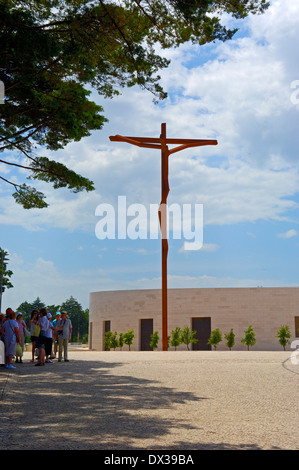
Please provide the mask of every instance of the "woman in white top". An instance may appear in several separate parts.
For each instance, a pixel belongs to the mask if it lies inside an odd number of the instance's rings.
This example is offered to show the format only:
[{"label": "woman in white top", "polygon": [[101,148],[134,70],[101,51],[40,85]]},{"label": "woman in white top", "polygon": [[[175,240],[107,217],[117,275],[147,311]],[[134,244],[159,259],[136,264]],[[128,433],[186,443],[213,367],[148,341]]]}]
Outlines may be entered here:
[{"label": "woman in white top", "polygon": [[41,329],[40,328],[40,333],[38,337],[36,342],[36,346],[39,350],[39,355],[37,364],[34,365],[39,366],[44,366],[45,364],[45,347],[47,340],[46,333],[49,327],[49,322],[47,318],[47,312],[46,308],[41,308],[39,311],[40,316],[37,322]]}]

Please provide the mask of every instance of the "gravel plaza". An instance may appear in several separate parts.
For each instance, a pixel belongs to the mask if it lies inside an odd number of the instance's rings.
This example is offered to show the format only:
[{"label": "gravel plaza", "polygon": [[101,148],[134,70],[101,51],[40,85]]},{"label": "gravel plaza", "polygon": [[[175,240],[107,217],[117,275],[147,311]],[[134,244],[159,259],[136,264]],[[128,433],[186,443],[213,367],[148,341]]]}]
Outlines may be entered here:
[{"label": "gravel plaza", "polygon": [[298,413],[299,365],[291,360],[292,351],[189,351],[153,352],[117,351],[99,352],[87,350],[71,350],[69,362],[47,364],[43,367],[35,367],[30,361],[30,352],[24,352],[23,364],[16,364],[16,371],[0,370],[1,400],[0,450],[182,450],[294,450],[299,448]]}]

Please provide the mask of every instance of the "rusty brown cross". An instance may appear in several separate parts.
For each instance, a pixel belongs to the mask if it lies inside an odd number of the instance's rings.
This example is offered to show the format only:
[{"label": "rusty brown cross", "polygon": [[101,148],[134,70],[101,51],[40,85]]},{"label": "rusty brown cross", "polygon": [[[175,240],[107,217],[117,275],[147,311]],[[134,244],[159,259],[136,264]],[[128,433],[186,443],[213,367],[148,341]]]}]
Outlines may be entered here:
[{"label": "rusty brown cross", "polygon": [[[167,228],[167,214],[165,208],[167,203],[167,199],[169,191],[169,169],[168,165],[169,155],[173,154],[184,149],[192,147],[211,145],[218,145],[218,140],[169,138],[166,137],[166,123],[161,123],[161,134],[159,138],[141,137],[134,137],[117,135],[109,137],[111,141],[124,142],[140,147],[161,150],[161,201],[159,209],[159,221],[161,230],[162,246],[162,350],[167,352],[168,346],[168,338],[167,334],[168,326],[167,299],[167,261],[168,251]],[[171,149],[167,147],[172,144],[178,145]]]}]

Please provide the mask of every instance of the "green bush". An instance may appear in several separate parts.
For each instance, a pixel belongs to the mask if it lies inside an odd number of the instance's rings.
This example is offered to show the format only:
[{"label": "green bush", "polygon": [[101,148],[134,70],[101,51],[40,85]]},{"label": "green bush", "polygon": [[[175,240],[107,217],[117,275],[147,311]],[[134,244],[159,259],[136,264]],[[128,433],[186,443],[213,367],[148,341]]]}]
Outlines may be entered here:
[{"label": "green bush", "polygon": [[207,344],[212,345],[216,351],[216,349],[219,342],[220,343],[222,340],[222,334],[219,329],[220,328],[217,328],[213,330],[212,329],[210,337]]},{"label": "green bush", "polygon": [[287,325],[282,325],[278,331],[276,337],[279,338],[279,342],[280,344],[284,349],[285,350],[286,345],[290,343],[289,338],[290,340],[291,335],[289,326]]},{"label": "green bush", "polygon": [[244,330],[245,335],[243,339],[241,339],[241,341],[245,346],[246,344],[248,351],[250,346],[254,346],[256,343],[256,339],[254,331],[252,325],[250,325],[247,330]]},{"label": "green bush", "polygon": [[106,349],[113,349],[115,350],[117,346],[118,348],[117,332],[113,332],[109,331],[105,333],[104,345]]},{"label": "green bush", "polygon": [[232,348],[235,344],[235,335],[233,331],[233,329],[231,329],[229,333],[225,334],[224,336],[226,340],[226,346],[231,350]]},{"label": "green bush", "polygon": [[130,348],[133,342],[134,337],[135,337],[133,328],[132,330],[129,330],[123,335],[124,343],[125,344],[129,346],[129,350],[130,352]]},{"label": "green bush", "polygon": [[159,331],[155,331],[152,335],[151,333],[150,339],[151,337],[150,347],[154,350],[158,348],[159,337],[158,332]]},{"label": "green bush", "polygon": [[122,350],[122,348],[124,344],[124,335],[125,334],[121,333],[119,335],[118,341],[118,345],[121,350]]},{"label": "green bush", "polygon": [[182,331],[180,327],[176,327],[175,329],[171,331],[171,335],[169,339],[169,341],[170,345],[176,349],[182,342],[181,335]]},{"label": "green bush", "polygon": [[196,331],[192,331],[191,328],[186,326],[181,331],[181,342],[187,346],[187,350],[189,350],[189,344],[198,342],[199,341],[195,338],[194,337],[196,333]]}]

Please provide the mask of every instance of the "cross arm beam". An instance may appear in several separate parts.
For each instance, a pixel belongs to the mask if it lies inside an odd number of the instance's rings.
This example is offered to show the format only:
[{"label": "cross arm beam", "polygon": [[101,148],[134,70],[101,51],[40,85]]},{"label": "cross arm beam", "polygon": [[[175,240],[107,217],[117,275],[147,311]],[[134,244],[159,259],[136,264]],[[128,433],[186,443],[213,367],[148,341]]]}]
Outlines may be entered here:
[{"label": "cross arm beam", "polygon": [[[116,141],[129,143],[139,147],[157,149],[161,149],[161,145],[155,145],[154,143],[150,143],[151,140],[154,140],[152,139],[146,139],[143,141],[140,139],[133,137],[128,137],[117,135],[109,137],[110,141]],[[158,141],[158,139],[154,139],[156,140]]]},{"label": "cross arm beam", "polygon": [[168,151],[169,155],[179,151],[183,150],[187,148],[202,146],[209,145],[218,145],[218,144],[217,140],[202,140],[199,142],[189,143],[183,144]]}]

